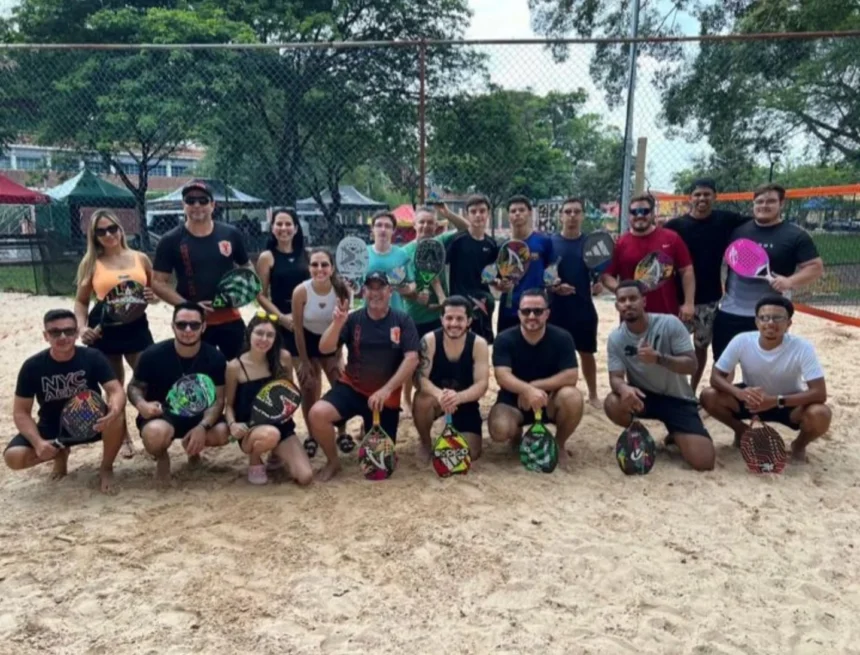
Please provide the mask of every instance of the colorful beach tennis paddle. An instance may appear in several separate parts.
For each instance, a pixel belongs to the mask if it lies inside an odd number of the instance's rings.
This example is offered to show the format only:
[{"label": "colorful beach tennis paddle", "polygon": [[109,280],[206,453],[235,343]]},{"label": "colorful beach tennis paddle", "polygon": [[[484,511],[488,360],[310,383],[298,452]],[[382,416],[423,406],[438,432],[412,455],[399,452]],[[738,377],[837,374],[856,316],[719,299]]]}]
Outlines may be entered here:
[{"label": "colorful beach tennis paddle", "polygon": [[394,442],[380,425],[380,416],[378,411],[373,411],[373,423],[371,427],[366,433],[359,446],[358,454],[359,466],[365,478],[371,480],[383,480],[389,478],[395,471],[397,460]]},{"label": "colorful beach tennis paddle", "polygon": [[778,474],[783,471],[787,463],[787,453],[784,441],[776,430],[762,421],[758,416],[753,416],[748,428],[741,437],[740,444],[740,450],[743,458],[749,470],[754,473],[759,474],[765,473]]},{"label": "colorful beach tennis paddle", "polygon": [[648,254],[638,263],[634,272],[634,279],[643,284],[648,292],[655,290],[671,278],[674,272],[674,264],[672,258],[667,254],[660,252],[652,252]]},{"label": "colorful beach tennis paddle", "polygon": [[544,270],[543,279],[544,286],[549,288],[557,285],[561,283],[559,272],[559,265],[562,259],[558,259],[555,263],[552,264]]},{"label": "colorful beach tennis paddle", "polygon": [[538,409],[534,414],[534,422],[522,437],[519,448],[519,457],[522,464],[527,470],[548,473],[553,473],[558,463],[559,455],[558,446],[554,436],[544,424],[542,420],[542,410]]},{"label": "colorful beach tennis paddle", "polygon": [[205,374],[190,374],[181,377],[170,388],[166,397],[166,415],[178,418],[194,418],[202,416],[216,401],[216,388],[213,380]]},{"label": "colorful beach tennis paddle", "polygon": [[486,266],[482,269],[481,276],[481,282],[485,284],[490,284],[494,282],[498,279],[499,275],[498,268],[495,263],[491,263]]},{"label": "colorful beach tennis paddle", "polygon": [[86,389],[79,392],[65,402],[61,411],[60,420],[60,435],[52,442],[55,447],[62,448],[89,443],[101,440],[101,434],[95,430],[96,423],[108,413],[107,404],[99,393]]},{"label": "colorful beach tennis paddle", "polygon": [[109,291],[102,300],[97,303],[94,310],[100,318],[95,330],[101,333],[104,326],[116,326],[130,323],[142,317],[147,310],[147,303],[144,293],[144,286],[136,281],[126,280],[118,284]]},{"label": "colorful beach tennis paddle", "polygon": [[731,270],[743,277],[752,278],[756,277],[763,278],[770,282],[774,279],[769,266],[769,258],[766,251],[760,244],[748,239],[739,239],[729,244],[724,255],[724,259]]},{"label": "colorful beach tennis paddle", "polygon": [[215,295],[212,301],[212,309],[240,308],[254,301],[262,288],[260,280],[254,271],[247,268],[235,268],[224,275],[218,282]]},{"label": "colorful beach tennis paddle", "polygon": [[643,424],[634,417],[630,424],[617,439],[615,449],[615,457],[620,468],[625,475],[645,475],[653,468],[656,458],[656,444],[653,438]]},{"label": "colorful beach tennis paddle", "polygon": [[587,235],[583,243],[583,259],[585,264],[592,276],[592,280],[596,281],[600,274],[608,265],[611,261],[615,246],[615,242],[612,237],[608,232],[601,230],[597,230]]},{"label": "colorful beach tennis paddle", "polygon": [[451,414],[445,414],[445,427],[434,443],[432,454],[432,464],[434,469],[439,477],[448,477],[452,475],[465,474],[471,469],[471,457],[469,445],[465,438],[453,425]]},{"label": "colorful beach tennis paddle", "polygon": [[[524,241],[512,239],[504,243],[499,250],[496,264],[500,278],[511,281],[514,286],[524,277],[530,264],[530,248]],[[513,288],[507,293],[506,308],[512,307],[513,299]]]}]

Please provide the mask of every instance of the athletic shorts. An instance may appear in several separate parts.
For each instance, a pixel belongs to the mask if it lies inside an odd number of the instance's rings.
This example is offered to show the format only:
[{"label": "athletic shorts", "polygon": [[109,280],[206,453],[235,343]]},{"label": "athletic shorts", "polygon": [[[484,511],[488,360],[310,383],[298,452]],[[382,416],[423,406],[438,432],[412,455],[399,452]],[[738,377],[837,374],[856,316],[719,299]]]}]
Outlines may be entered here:
[{"label": "athletic shorts", "polygon": [[298,357],[298,353],[294,331],[286,329],[282,326],[279,327],[282,340],[282,347],[289,352],[292,357]]},{"label": "athletic shorts", "polygon": [[[33,449],[32,445],[23,434],[18,433],[8,443],[4,451],[14,447],[24,447]],[[98,442],[102,440],[102,436],[101,433],[97,433],[90,441],[74,444],[74,446],[68,446],[71,447],[81,445],[85,445]],[[39,428],[40,434],[44,436],[44,432],[42,428]]]},{"label": "athletic shorts", "polygon": [[[470,433],[482,436],[482,419],[478,402],[470,402],[459,406],[452,416],[452,423],[455,429],[462,433]],[[437,417],[442,415],[441,409]]]},{"label": "athletic shorts", "polygon": [[664,395],[645,392],[646,397],[644,401],[645,407],[643,411],[636,414],[636,418],[657,420],[662,422],[670,434],[681,433],[700,435],[712,439],[703,423],[698,411],[697,401],[678,398]]},{"label": "athletic shorts", "polygon": [[[286,423],[276,426],[280,433],[279,444],[296,434],[296,426],[293,419],[289,419]],[[241,441],[238,441],[239,445],[241,449]],[[251,429],[252,429],[258,426],[252,426]]]},{"label": "athletic shorts", "polygon": [[[345,383],[339,381],[321,398],[336,409],[342,420],[338,425],[356,416],[360,416],[364,423],[364,432],[367,432],[372,425],[372,412],[368,406],[368,397],[360,393]],[[400,408],[395,409],[384,407],[380,414],[380,425],[395,443],[399,419]]]},{"label": "athletic shorts", "polygon": [[[135,321],[124,325],[107,325],[102,327],[102,336],[90,346],[108,356],[141,353],[148,347],[154,343],[146,315]],[[88,320],[88,327],[94,328],[99,324],[95,317],[92,313]]]},{"label": "athletic shorts", "polygon": [[[736,419],[743,420],[751,419],[753,415],[758,416],[761,421],[768,423],[778,423],[797,431],[800,431],[800,424],[796,423],[791,420],[791,414],[796,407],[773,408],[762,412],[753,413],[746,407],[744,403],[740,402],[740,410],[732,413]],[[747,385],[743,383],[738,383],[733,386],[739,389],[747,388]]]},{"label": "athletic shorts", "polygon": [[696,305],[693,319],[691,323],[687,324],[688,329],[693,336],[695,348],[702,350],[710,346],[713,338],[714,327],[714,323],[718,309],[719,301],[714,301],[716,302]]},{"label": "athletic shorts", "polygon": [[416,328],[418,333],[419,339],[429,333],[442,327],[441,320],[437,319],[432,321],[424,323],[417,323]]},{"label": "athletic shorts", "polygon": [[742,316],[731,314],[721,311],[717,311],[713,325],[713,335],[712,346],[714,361],[716,362],[725,350],[732,339],[739,334],[757,330],[754,316]]},{"label": "athletic shorts", "polygon": [[[172,425],[174,429],[173,440],[184,438],[188,432],[201,423],[202,417],[196,417],[189,418],[181,417],[157,417],[150,419],[145,419],[138,414],[135,420],[138,431],[141,436],[144,426],[148,423],[155,420],[165,420]],[[215,424],[225,423],[224,417],[219,417]]]},{"label": "athletic shorts", "polygon": [[245,322],[240,319],[226,323],[217,325],[207,325],[203,335],[202,340],[207,343],[218,348],[224,356],[227,361],[237,358],[241,352],[245,337]]},{"label": "athletic shorts", "polygon": [[551,313],[549,322],[571,334],[574,341],[576,351],[582,353],[589,353],[593,354],[597,352],[597,343],[598,321],[596,311],[593,316],[586,315],[577,320],[573,320],[565,316],[557,316]]},{"label": "athletic shorts", "polygon": [[[319,349],[319,345],[322,335],[316,334],[303,328],[306,351],[309,358],[319,358],[323,357]],[[325,355],[329,357],[333,355]]]},{"label": "athletic shorts", "polygon": [[[529,410],[524,411],[517,405],[517,396],[505,390],[500,390],[495,405],[501,405],[511,407],[519,411],[523,418],[520,425],[531,425],[535,423],[535,416],[533,411]],[[542,422],[546,424],[554,424],[554,421],[549,417],[548,412],[544,411],[542,417]]]}]

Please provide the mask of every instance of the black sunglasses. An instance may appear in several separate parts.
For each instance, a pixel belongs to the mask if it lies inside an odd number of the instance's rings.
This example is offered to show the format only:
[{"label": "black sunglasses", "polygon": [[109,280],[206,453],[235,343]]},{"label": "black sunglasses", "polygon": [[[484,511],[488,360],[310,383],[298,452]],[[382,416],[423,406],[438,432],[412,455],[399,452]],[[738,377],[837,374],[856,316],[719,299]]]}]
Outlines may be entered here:
[{"label": "black sunglasses", "polygon": [[546,308],[524,308],[518,310],[522,315],[527,316],[532,315],[536,317],[542,316],[546,312]]},{"label": "black sunglasses", "polygon": [[114,224],[104,228],[95,228],[94,231],[95,236],[99,237],[103,237],[109,234],[114,235],[118,233],[120,228],[119,225]]},{"label": "black sunglasses", "polygon": [[202,326],[202,322],[198,321],[175,321],[174,324],[177,329],[181,331],[189,330],[194,331],[200,330]]},{"label": "black sunglasses", "polygon": [[208,205],[210,201],[208,197],[199,196],[189,196],[183,199],[183,201],[186,205],[191,206],[195,205],[204,206]]},{"label": "black sunglasses", "polygon": [[48,335],[53,338],[66,337],[71,337],[76,336],[77,332],[77,328],[51,328],[47,330]]},{"label": "black sunglasses", "polygon": [[629,210],[630,214],[634,216],[643,216],[641,217],[647,216],[651,214],[651,208],[633,208]]}]

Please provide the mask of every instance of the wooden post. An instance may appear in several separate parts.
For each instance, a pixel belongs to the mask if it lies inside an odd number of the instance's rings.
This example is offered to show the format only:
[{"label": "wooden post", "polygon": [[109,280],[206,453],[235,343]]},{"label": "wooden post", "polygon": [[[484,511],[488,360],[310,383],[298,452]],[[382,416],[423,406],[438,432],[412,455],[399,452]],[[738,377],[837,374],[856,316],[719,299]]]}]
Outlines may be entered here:
[{"label": "wooden post", "polygon": [[635,164],[635,168],[634,191],[636,195],[642,194],[645,190],[645,170],[647,150],[647,137],[640,137],[637,141],[637,148]]}]

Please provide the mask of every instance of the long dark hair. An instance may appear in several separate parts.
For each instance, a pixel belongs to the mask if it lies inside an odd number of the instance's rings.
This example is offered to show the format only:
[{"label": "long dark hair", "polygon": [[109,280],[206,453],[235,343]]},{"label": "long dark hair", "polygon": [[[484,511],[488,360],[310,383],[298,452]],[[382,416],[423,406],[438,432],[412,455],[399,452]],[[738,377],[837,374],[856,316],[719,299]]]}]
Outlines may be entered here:
[{"label": "long dark hair", "polygon": [[308,257],[309,262],[312,255],[319,253],[326,255],[330,262],[332,271],[331,280],[332,286],[337,298],[342,301],[349,301],[349,289],[347,285],[337,272],[335,257],[330,249],[323,247],[311,248]]},{"label": "long dark hair", "polygon": [[266,353],[266,359],[270,373],[274,379],[282,378],[286,374],[282,367],[280,358],[283,345],[281,332],[277,323],[270,320],[267,311],[266,315],[262,317],[255,315],[250,321],[246,329],[242,352],[240,355],[249,352],[251,348],[250,341],[253,330],[258,326],[262,324],[269,324],[274,328],[275,336],[271,347]]},{"label": "long dark hair", "polygon": [[278,242],[272,231],[273,226],[276,219],[279,214],[287,214],[292,218],[295,228],[295,232],[292,239],[293,253],[302,260],[307,262],[307,254],[305,250],[303,229],[295,208],[287,206],[273,208],[269,225],[269,232],[266,245],[266,249],[271,251],[274,255],[277,250]]}]

